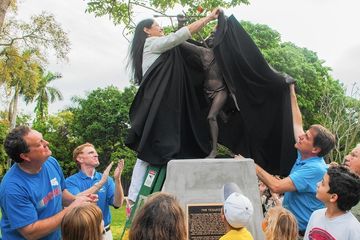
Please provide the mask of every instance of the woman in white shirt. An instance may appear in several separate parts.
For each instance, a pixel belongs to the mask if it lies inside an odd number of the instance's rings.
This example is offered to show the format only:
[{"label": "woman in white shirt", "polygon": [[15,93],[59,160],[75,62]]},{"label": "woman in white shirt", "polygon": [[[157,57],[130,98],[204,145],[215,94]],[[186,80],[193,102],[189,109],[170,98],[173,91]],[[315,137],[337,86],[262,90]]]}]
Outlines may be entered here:
[{"label": "woman in white shirt", "polygon": [[[130,49],[130,63],[133,71],[135,83],[141,85],[144,77],[149,69],[162,54],[171,49],[179,45],[189,39],[191,35],[197,32],[209,22],[213,20],[217,19],[219,10],[217,7],[209,15],[181,28],[177,31],[169,34],[165,36],[163,29],[154,19],[147,19],[140,21],[136,27]],[[141,186],[148,165],[153,163],[148,159],[141,160],[138,158],[134,167],[131,183],[129,190],[128,198],[130,201],[130,205],[135,202]],[[136,146],[130,148],[137,150],[137,143],[135,143]]]}]

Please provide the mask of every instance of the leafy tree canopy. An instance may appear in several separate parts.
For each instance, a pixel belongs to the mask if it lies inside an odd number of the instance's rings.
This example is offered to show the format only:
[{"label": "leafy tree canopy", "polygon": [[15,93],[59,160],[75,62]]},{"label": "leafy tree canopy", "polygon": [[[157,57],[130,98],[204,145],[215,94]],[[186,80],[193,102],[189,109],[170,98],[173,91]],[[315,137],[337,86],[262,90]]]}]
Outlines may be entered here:
[{"label": "leafy tree canopy", "polygon": [[134,25],[133,19],[134,15],[134,9],[139,8],[143,8],[150,9],[157,13],[167,16],[166,11],[167,9],[171,9],[178,5],[182,6],[187,15],[191,16],[194,15],[198,16],[204,12],[209,11],[216,7],[220,6],[226,8],[237,6],[240,4],[249,4],[249,0],[201,0],[197,1],[177,0],[152,0],[148,1],[138,0],[127,1],[121,0],[117,1],[109,0],[87,0],[87,7],[86,12],[93,13],[97,16],[101,16],[108,15],[111,20],[116,24],[124,24],[126,28],[131,29]]},{"label": "leafy tree canopy", "polygon": [[[70,43],[66,32],[61,27],[52,14],[43,12],[42,14],[32,16],[29,22],[24,22],[16,19],[16,15],[8,18],[5,22],[0,32],[0,55],[2,55],[7,47],[15,47],[21,49],[27,49],[38,52],[44,57],[48,54],[52,49],[59,60],[67,59],[67,55],[70,49]],[[46,57],[41,60],[46,60]]]},{"label": "leafy tree canopy", "polygon": [[53,156],[57,159],[62,167],[65,177],[69,176],[77,171],[76,163],[72,159],[72,152],[77,145],[79,141],[75,136],[73,132],[72,127],[74,123],[74,114],[70,111],[65,110],[55,115],[51,115],[44,121],[35,121],[32,127],[42,133],[44,138],[49,142],[51,151]]},{"label": "leafy tree canopy", "polygon": [[338,81],[332,78],[330,68],[326,66],[324,61],[318,58],[316,53],[306,48],[301,48],[290,42],[282,42],[280,34],[276,31],[265,25],[257,24],[253,24],[242,20],[241,24],[249,34],[257,45],[270,65],[278,71],[286,73],[293,77],[296,81],[299,105],[302,111],[306,127],[314,123],[319,123],[321,118],[321,114],[319,110],[322,98],[330,92],[333,94],[341,96],[341,98],[345,98],[345,92],[341,83]]},{"label": "leafy tree canopy", "polygon": [[8,47],[3,50],[3,54],[0,58],[0,84],[5,84],[5,88],[9,94],[13,88],[17,88],[22,95],[26,98],[31,99],[35,95],[38,84],[41,74],[40,68],[39,57],[38,53],[30,50],[27,50],[21,53],[19,52],[17,48],[12,47]]},{"label": "leafy tree canopy", "polygon": [[76,98],[72,99],[77,103],[78,106],[72,109],[74,116],[74,122],[73,127],[75,135],[79,137],[81,143],[90,142],[95,146],[99,153],[101,160],[101,167],[106,166],[110,159],[112,153],[118,149],[124,147],[123,139],[125,138],[126,132],[129,126],[129,119],[128,112],[136,91],[135,87],[126,88],[122,91],[119,91],[115,86],[111,86],[104,89],[99,88],[93,91],[85,98]]},{"label": "leafy tree canopy", "polygon": [[[14,128],[16,124],[18,102],[20,97],[24,97],[26,102],[32,102],[43,84],[40,82],[42,78],[42,72],[47,61],[47,57],[49,53],[54,53],[59,60],[66,60],[70,47],[70,43],[66,33],[56,21],[53,15],[44,12],[40,14],[32,16],[29,22],[20,21],[17,17],[16,13],[7,16],[4,23],[0,22],[0,86],[5,87],[7,96],[11,98],[8,109],[8,118],[10,122],[10,128]],[[16,2],[13,0],[1,1],[0,8],[0,20],[4,16],[9,7]],[[42,115],[47,109],[47,105],[43,105],[39,108]]]}]

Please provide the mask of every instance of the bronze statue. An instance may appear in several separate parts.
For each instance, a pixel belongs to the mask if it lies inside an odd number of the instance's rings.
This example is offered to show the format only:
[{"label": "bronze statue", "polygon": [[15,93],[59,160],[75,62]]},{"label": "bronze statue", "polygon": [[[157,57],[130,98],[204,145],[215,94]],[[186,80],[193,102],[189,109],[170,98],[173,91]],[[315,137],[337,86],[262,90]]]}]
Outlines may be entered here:
[{"label": "bronze statue", "polygon": [[[211,49],[212,43],[212,36],[210,36],[206,42],[207,47],[198,46],[194,44],[187,42],[180,45],[194,54],[198,56],[201,61],[202,68],[205,74],[204,90],[208,98],[211,102],[210,105],[210,109],[207,118],[209,123],[211,139],[211,144],[212,148],[210,153],[206,158],[215,158],[217,154],[217,146],[219,131],[218,123],[217,118],[222,109],[225,104],[228,97],[228,91],[221,72],[215,58],[213,50]],[[222,111],[222,117],[224,114]]]}]

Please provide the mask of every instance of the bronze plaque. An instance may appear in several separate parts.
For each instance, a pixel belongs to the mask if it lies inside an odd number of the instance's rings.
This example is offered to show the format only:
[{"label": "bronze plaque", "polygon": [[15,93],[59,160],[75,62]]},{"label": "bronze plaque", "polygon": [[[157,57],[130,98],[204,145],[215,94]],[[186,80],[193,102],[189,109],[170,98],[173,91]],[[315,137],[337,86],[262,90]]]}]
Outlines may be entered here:
[{"label": "bronze plaque", "polygon": [[188,240],[217,240],[225,234],[225,226],[221,218],[221,209],[223,204],[219,203],[215,203],[211,204],[205,203],[207,204],[187,204],[187,213],[188,235]]}]

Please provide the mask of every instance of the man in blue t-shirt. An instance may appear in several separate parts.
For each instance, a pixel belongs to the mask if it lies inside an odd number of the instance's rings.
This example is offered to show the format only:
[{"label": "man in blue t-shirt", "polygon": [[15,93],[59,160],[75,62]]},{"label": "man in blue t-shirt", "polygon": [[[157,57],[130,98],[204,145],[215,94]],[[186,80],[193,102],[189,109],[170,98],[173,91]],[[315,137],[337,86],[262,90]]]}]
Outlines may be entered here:
[{"label": "man in blue t-shirt", "polygon": [[[60,226],[63,216],[74,207],[86,202],[93,202],[93,195],[76,197],[69,193],[65,188],[65,180],[61,169],[55,158],[51,157],[51,152],[48,147],[49,143],[45,140],[40,133],[26,126],[21,126],[12,130],[7,136],[4,143],[5,150],[8,155],[15,163],[7,172],[2,181],[0,187],[0,203],[2,214],[1,225],[2,237],[5,239],[17,240],[18,239],[40,239],[61,240]],[[63,210],[63,203],[69,206]]]},{"label": "man in blue t-shirt", "polygon": [[121,175],[124,165],[124,160],[120,160],[114,172],[114,181],[109,175],[112,166],[111,162],[102,175],[94,169],[100,165],[98,155],[93,145],[88,142],[77,147],[73,152],[73,158],[76,162],[80,171],[66,179],[66,185],[68,190],[73,194],[78,194],[81,192],[94,193],[98,193],[98,200],[97,205],[102,209],[105,231],[104,240],[112,240],[112,233],[110,229],[111,217],[109,205],[118,208],[122,206],[124,198],[123,189],[121,183]]},{"label": "man in blue t-shirt", "polygon": [[294,84],[290,84],[290,91],[291,103],[294,131],[294,135],[296,142],[295,147],[298,151],[298,156],[296,161],[292,168],[289,176],[283,179],[279,179],[270,174],[256,164],[256,173],[259,179],[274,193],[285,193],[283,202],[283,206],[292,212],[295,216],[298,222],[300,235],[304,234],[309,219],[313,211],[324,207],[323,203],[316,198],[316,185],[321,179],[328,169],[323,157],[332,150],[335,145],[335,137],[331,132],[321,125],[312,125],[305,133],[303,129],[302,116],[297,101]]}]

